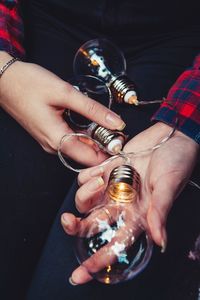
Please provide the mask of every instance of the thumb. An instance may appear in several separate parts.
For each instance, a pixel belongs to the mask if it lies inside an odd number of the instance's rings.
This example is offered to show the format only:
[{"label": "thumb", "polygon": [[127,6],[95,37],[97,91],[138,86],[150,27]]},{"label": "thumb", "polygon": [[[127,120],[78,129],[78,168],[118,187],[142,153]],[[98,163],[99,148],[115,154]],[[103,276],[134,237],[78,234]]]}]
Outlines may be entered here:
[{"label": "thumb", "polygon": [[161,252],[165,252],[166,247],[167,243],[167,238],[166,227],[166,223],[162,216],[161,216],[159,211],[155,206],[151,205],[151,206],[149,209],[147,217],[147,221],[148,223],[151,235],[155,243],[162,248]]},{"label": "thumb", "polygon": [[[76,162],[84,165],[91,166],[97,165],[106,159],[108,157],[101,151],[96,151],[93,147],[89,145],[84,142],[80,141],[79,137],[72,136],[68,136],[62,143],[61,151],[63,155],[69,157]],[[54,153],[57,152],[58,147],[63,136],[73,133],[67,124],[63,119],[60,114],[54,114],[54,108],[50,108],[48,113],[44,114],[43,118],[41,118],[40,127],[42,122],[44,130],[43,134],[46,138],[45,139],[45,144],[42,140],[41,146],[42,144],[43,149],[50,153]]]},{"label": "thumb", "polygon": [[176,186],[172,180],[173,179],[167,179],[163,184],[163,180],[159,180],[156,184],[151,195],[150,204],[147,214],[147,220],[151,235],[156,244],[160,246],[162,248],[161,252],[164,252],[166,248],[167,242],[166,223],[167,217],[174,200],[175,199],[177,194],[177,190]]}]

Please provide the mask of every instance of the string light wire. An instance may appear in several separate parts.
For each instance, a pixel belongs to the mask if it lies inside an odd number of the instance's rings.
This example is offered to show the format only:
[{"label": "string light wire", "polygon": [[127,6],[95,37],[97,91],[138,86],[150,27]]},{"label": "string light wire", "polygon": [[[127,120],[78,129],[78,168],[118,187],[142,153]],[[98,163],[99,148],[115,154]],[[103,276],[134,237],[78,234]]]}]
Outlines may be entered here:
[{"label": "string light wire", "polygon": [[[167,136],[166,136],[158,143],[152,147],[136,152],[128,152],[120,151],[120,153],[116,155],[112,156],[100,164],[99,166],[104,166],[116,159],[121,157],[122,158],[126,159],[132,157],[136,157],[145,155],[152,152],[157,149],[159,148],[169,140],[174,134],[176,129],[177,123],[176,121],[176,124],[172,129]],[[63,155],[62,153],[62,149],[63,143],[68,141],[71,137],[77,137],[86,138],[90,140],[96,144],[100,149],[102,149],[102,145],[97,141],[88,135],[83,133],[66,133],[61,139],[58,148],[57,153],[60,160],[63,164],[64,166],[73,171],[77,173],[81,172],[83,170],[81,169],[73,168]]]},{"label": "string light wire", "polygon": [[[110,157],[99,165],[100,167],[106,165],[110,163],[116,159],[120,158],[124,159],[126,163],[130,163],[132,157],[137,157],[149,154],[150,153],[161,147],[173,136],[176,130],[178,123],[176,119],[175,125],[172,129],[168,134],[168,135],[163,138],[160,142],[156,144],[152,147],[136,152],[128,152],[120,151],[120,153],[116,155]],[[70,138],[75,137],[86,138],[90,140],[96,144],[100,149],[102,149],[102,145],[97,141],[88,135],[83,133],[66,133],[61,139],[58,148],[57,153],[59,158],[63,165],[72,171],[79,173],[83,170],[81,169],[72,167],[70,163],[65,159],[68,157],[64,157],[62,153],[62,149],[63,143],[68,141]],[[200,190],[200,185],[191,180],[187,183],[199,190]]]}]

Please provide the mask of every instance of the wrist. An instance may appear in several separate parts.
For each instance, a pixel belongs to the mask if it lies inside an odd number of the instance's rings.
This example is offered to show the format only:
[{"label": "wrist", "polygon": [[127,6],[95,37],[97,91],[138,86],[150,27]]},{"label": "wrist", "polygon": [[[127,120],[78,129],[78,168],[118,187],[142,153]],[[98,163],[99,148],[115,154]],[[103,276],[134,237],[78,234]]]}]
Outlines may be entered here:
[{"label": "wrist", "polygon": [[[194,161],[199,161],[200,157],[200,153],[199,149],[200,149],[199,145],[194,139],[187,135],[183,132],[178,129],[176,130],[175,130],[174,134],[172,137],[172,138],[176,144],[179,140],[185,141],[185,146],[188,150],[188,152],[193,153]],[[164,130],[168,130],[173,127],[163,122],[159,122],[154,125],[158,124],[158,126]]]},{"label": "wrist", "polygon": [[12,56],[8,53],[4,51],[0,51],[0,69],[10,60],[14,57]]},{"label": "wrist", "polygon": [[[199,144],[198,144],[189,136],[183,132],[178,128],[177,128],[174,134],[175,137],[180,137],[186,139],[189,143],[194,144],[194,145],[198,150],[199,148]],[[160,128],[162,130],[165,132],[168,130],[169,131],[173,126],[164,122],[160,121],[156,123]]]},{"label": "wrist", "polygon": [[3,51],[0,51],[0,106],[3,106],[4,99],[6,98],[5,94],[6,96],[5,90],[10,90],[6,88],[10,85],[9,76],[7,78],[7,72],[8,74],[10,70],[8,69],[11,69],[13,63],[15,63],[18,59],[13,57],[9,54]]}]

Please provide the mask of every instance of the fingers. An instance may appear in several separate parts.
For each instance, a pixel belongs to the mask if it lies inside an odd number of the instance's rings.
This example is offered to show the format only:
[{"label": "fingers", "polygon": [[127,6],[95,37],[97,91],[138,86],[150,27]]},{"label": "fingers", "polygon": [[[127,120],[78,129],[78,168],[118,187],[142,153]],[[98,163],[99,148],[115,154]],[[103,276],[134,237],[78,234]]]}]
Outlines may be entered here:
[{"label": "fingers", "polygon": [[98,204],[100,204],[101,196],[101,195],[105,188],[104,182],[103,178],[99,176],[100,177],[94,177],[92,178],[87,182],[79,188],[76,194],[75,199],[76,206],[79,211],[79,212],[84,213],[88,211]]},{"label": "fingers", "polygon": [[137,237],[141,232],[139,226],[134,236],[133,229],[129,234],[129,228],[125,227],[121,227],[115,234],[111,241],[101,248],[96,252],[89,258],[83,262],[81,266],[74,271],[72,275],[73,281],[78,284],[82,284],[87,282],[91,280],[90,274],[94,274],[99,272],[104,269],[108,272],[107,275],[112,270],[112,266],[115,262],[119,261],[124,260],[129,264],[127,252],[129,248],[134,242]]},{"label": "fingers", "polygon": [[69,213],[64,213],[63,215],[62,213],[61,219],[61,223],[64,230],[67,234],[71,235],[75,235],[77,232],[79,228],[79,226],[80,218],[76,218],[73,214]]},{"label": "fingers", "polygon": [[174,178],[172,174],[170,177],[163,182],[162,177],[156,184],[151,195],[150,203],[149,208],[147,214],[147,220],[151,234],[153,239],[157,245],[161,246],[162,250],[160,251],[164,252],[167,244],[166,222],[167,216],[174,201],[177,195],[177,185],[176,178]]},{"label": "fingers", "polygon": [[115,161],[103,166],[99,166],[85,169],[79,173],[78,180],[79,185],[80,187],[77,192],[75,200],[77,209],[81,212],[86,212],[92,208],[99,203],[101,193],[106,189],[108,180],[110,175],[110,171],[117,165],[119,164],[119,160],[115,160]]},{"label": "fingers", "polygon": [[[62,146],[62,153],[67,156],[71,158],[77,162],[89,166],[98,165],[108,157],[102,152],[100,151],[95,151],[95,150],[92,146],[88,145],[85,143],[80,141],[78,137],[71,137],[68,139],[66,139]],[[72,132],[71,129],[70,132]]]},{"label": "fingers", "polygon": [[93,210],[92,213],[85,218],[81,219],[80,218],[76,218],[73,214],[69,213],[64,213],[61,218],[61,223],[65,232],[70,235],[76,235],[82,237],[90,237],[98,233],[100,224],[102,223],[102,227],[104,224],[107,229],[107,225],[111,225],[111,223],[115,221],[114,216],[112,220],[111,221],[110,214],[114,215],[115,214],[111,211],[109,216],[105,209],[96,209],[98,210]]},{"label": "fingers", "polygon": [[72,274],[69,280],[69,281],[72,285],[76,285],[86,283],[92,280],[93,279],[91,275],[90,275],[85,267],[81,265],[81,266],[78,267]]},{"label": "fingers", "polygon": [[80,172],[78,177],[78,181],[79,185],[80,186],[84,184],[92,178],[96,176],[100,176],[103,177],[105,183],[107,183],[108,179],[110,175],[111,170],[112,170],[122,162],[121,159],[122,158],[118,158],[109,163],[102,166],[97,166],[90,168],[85,169]]},{"label": "fingers", "polygon": [[90,180],[91,178],[95,177],[100,176],[102,177],[105,171],[105,168],[101,166],[96,166],[94,167],[85,169],[80,172],[78,176],[78,182],[79,186],[83,185],[84,184]]},{"label": "fingers", "polygon": [[[161,251],[161,252],[165,252],[165,251],[167,244],[167,235],[165,225],[166,225],[165,222],[160,214],[160,211],[157,210],[157,207],[152,205],[149,209],[147,216],[147,219],[150,230],[151,235],[155,243],[162,248]],[[166,217],[165,218],[166,220]]]},{"label": "fingers", "polygon": [[[70,158],[79,163],[89,166],[97,165],[106,159],[108,157],[101,151],[97,151],[90,145],[83,142],[77,137],[70,137],[65,139],[65,141],[63,141],[61,149],[64,156],[70,157]],[[69,134],[74,132],[69,128],[67,124],[65,123],[62,128],[58,128],[56,135],[58,136],[59,135],[61,139],[65,134],[70,133]],[[57,141],[57,145],[59,145],[60,141],[60,139],[58,143]],[[56,132],[55,128],[53,132]]]},{"label": "fingers", "polygon": [[88,119],[93,121],[107,128],[112,129],[123,130],[125,126],[125,124],[119,116],[104,106],[88,97],[84,95],[71,86],[70,84],[66,83],[65,88],[62,99],[60,99],[60,106],[68,108],[84,116]]},{"label": "fingers", "polygon": [[[50,153],[56,153],[61,139],[65,134],[69,133],[73,133],[73,132],[62,118],[61,114],[59,111],[55,114],[54,108],[49,108],[47,111],[46,107],[44,112],[42,108],[38,114],[38,118],[40,118],[40,122],[33,128],[38,132],[44,137],[39,141],[44,150]],[[97,165],[101,162],[104,161],[107,156],[101,151],[96,151],[92,146],[80,141],[78,137],[70,137],[64,141],[62,145],[62,151],[63,155],[69,157],[77,162],[88,166]],[[33,131],[32,134],[37,140],[37,137]],[[41,128],[44,130],[41,133]]]},{"label": "fingers", "polygon": [[[87,218],[80,220],[73,215],[68,213],[63,214],[61,220],[65,232],[72,235],[76,235],[80,237],[85,237],[98,244],[101,239],[103,243],[101,248],[90,257],[83,262],[81,266],[74,271],[69,281],[73,284],[84,284],[92,279],[91,275],[100,271],[108,267],[109,265],[109,273],[112,268],[112,265],[117,261],[125,260],[129,264],[127,251],[137,238],[141,234],[142,230],[137,221],[134,223],[132,216],[132,210],[126,212],[124,216],[125,224],[120,218],[119,210],[114,206],[109,206],[105,206],[106,210],[102,209],[101,208],[93,211]],[[117,224],[117,230],[111,226],[113,223]],[[97,235],[100,240],[96,241]],[[122,207],[122,214],[124,211]]]}]

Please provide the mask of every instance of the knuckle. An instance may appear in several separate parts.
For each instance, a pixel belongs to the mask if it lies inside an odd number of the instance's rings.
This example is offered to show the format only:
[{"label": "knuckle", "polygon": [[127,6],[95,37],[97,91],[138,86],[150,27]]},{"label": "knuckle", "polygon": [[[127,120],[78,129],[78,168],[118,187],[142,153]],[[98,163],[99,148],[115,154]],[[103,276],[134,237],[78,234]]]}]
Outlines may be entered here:
[{"label": "knuckle", "polygon": [[57,147],[56,143],[52,140],[53,139],[47,138],[41,145],[44,150],[48,153],[51,154],[55,154],[56,150],[57,152]]},{"label": "knuckle", "polygon": [[50,154],[53,154],[55,152],[46,145],[41,145],[42,149],[46,152]]},{"label": "knuckle", "polygon": [[61,97],[67,99],[65,98],[70,99],[70,96],[74,89],[72,85],[64,81],[60,83],[59,93],[59,97],[60,95]]},{"label": "knuckle", "polygon": [[80,172],[77,179],[79,187],[80,185],[81,187],[84,183],[84,175]]},{"label": "knuckle", "polygon": [[88,99],[86,105],[86,110],[89,115],[94,117],[95,116],[100,112],[100,109],[98,104],[93,100]]},{"label": "knuckle", "polygon": [[77,182],[79,187],[81,187],[83,183],[80,177],[78,175]]},{"label": "knuckle", "polygon": [[63,85],[63,89],[65,93],[70,94],[74,91],[74,87],[70,84],[66,82],[64,82]]},{"label": "knuckle", "polygon": [[79,212],[84,212],[83,206],[84,202],[81,191],[79,189],[76,194],[75,199],[76,208],[77,208]]},{"label": "knuckle", "polygon": [[91,256],[89,261],[88,261],[84,263],[83,261],[83,266],[85,266],[91,273],[95,273],[99,271],[99,264],[96,258],[95,258]]}]

